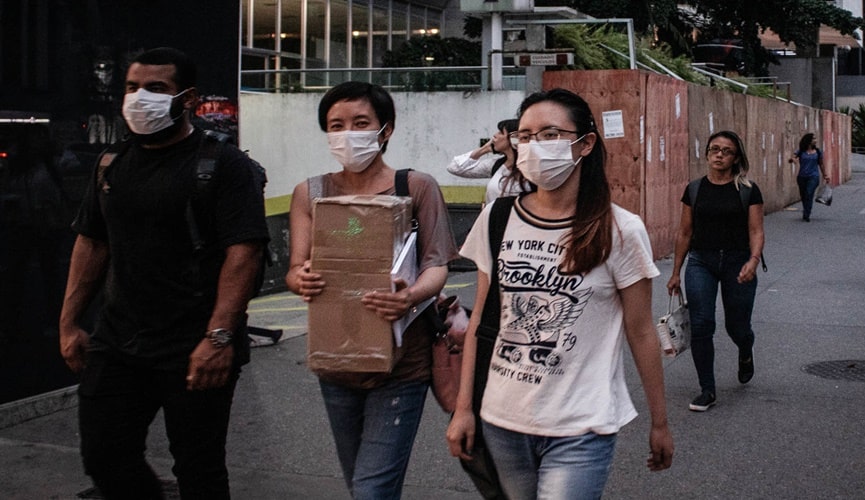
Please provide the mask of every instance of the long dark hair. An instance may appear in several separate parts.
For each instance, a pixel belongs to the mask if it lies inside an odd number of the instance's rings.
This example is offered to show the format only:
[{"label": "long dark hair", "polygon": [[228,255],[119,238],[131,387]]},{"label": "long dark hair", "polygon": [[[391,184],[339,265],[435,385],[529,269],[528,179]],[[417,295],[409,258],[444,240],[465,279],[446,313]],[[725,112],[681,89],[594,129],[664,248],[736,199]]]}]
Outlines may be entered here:
[{"label": "long dark hair", "polygon": [[[502,181],[500,185],[502,193],[506,192],[512,184],[520,187],[522,191],[532,191],[536,190],[536,186],[527,180],[516,166],[517,150],[512,147],[509,141],[508,146],[512,149],[514,161],[514,164],[509,166],[508,173],[502,177]],[[507,119],[500,121],[497,125],[497,130],[509,134],[518,130],[519,124],[519,119]],[[491,175],[495,174],[507,161],[507,156],[503,156],[496,160],[492,166]]]},{"label": "long dark hair", "polygon": [[806,152],[814,141],[815,135],[814,133],[807,133],[800,139],[799,146],[799,152],[802,153]]},{"label": "long dark hair", "polygon": [[562,274],[584,274],[601,264],[609,257],[612,246],[612,226],[613,222],[610,187],[605,171],[606,150],[587,102],[575,93],[561,88],[532,94],[523,101],[519,110],[520,118],[530,106],[547,101],[554,102],[567,109],[570,120],[574,123],[578,137],[593,132],[596,136],[596,141],[592,150],[581,162],[579,188],[576,201],[576,213],[569,231],[563,240],[567,249],[559,269]]}]

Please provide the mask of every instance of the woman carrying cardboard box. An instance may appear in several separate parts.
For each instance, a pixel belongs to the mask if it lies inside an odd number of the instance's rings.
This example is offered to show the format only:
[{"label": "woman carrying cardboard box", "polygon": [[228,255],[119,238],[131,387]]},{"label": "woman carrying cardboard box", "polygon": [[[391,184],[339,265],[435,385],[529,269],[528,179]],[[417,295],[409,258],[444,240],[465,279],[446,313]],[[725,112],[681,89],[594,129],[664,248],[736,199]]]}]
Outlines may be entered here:
[{"label": "woman carrying cardboard box", "polygon": [[[371,373],[321,370],[317,372],[345,481],[354,499],[399,499],[413,443],[422,413],[431,375],[431,348],[433,337],[429,324],[421,317],[409,326],[396,353],[398,359],[390,373]],[[319,125],[327,133],[330,150],[342,166],[342,170],[308,179],[295,187],[291,203],[290,269],[285,279],[289,289],[311,303],[328,285],[311,266],[313,216],[313,198],[346,195],[395,195],[395,171],[384,162],[383,155],[394,129],[395,111],[392,97],[380,86],[359,82],[347,82],[331,88],[321,100],[319,107]],[[386,321],[394,321],[406,315],[416,306],[439,294],[446,281],[449,261],[458,258],[445,203],[436,181],[427,174],[411,170],[408,175],[408,190],[412,200],[412,212],[418,223],[417,243],[418,279],[411,285],[396,279],[396,292],[373,291],[365,293],[362,299],[364,306]]]}]

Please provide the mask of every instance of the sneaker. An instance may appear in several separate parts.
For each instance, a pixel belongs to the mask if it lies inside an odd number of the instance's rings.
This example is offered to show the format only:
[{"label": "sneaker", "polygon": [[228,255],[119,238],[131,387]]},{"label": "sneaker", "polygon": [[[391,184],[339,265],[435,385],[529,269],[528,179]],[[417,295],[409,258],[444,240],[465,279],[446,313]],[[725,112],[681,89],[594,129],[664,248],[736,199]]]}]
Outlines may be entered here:
[{"label": "sneaker", "polygon": [[754,369],[753,354],[750,350],[746,357],[739,357],[738,374],[738,379],[741,384],[745,384],[751,380],[754,374]]},{"label": "sneaker", "polygon": [[708,391],[704,391],[692,401],[689,406],[689,409],[693,411],[702,412],[707,411],[711,406],[715,405],[716,400],[715,393]]}]

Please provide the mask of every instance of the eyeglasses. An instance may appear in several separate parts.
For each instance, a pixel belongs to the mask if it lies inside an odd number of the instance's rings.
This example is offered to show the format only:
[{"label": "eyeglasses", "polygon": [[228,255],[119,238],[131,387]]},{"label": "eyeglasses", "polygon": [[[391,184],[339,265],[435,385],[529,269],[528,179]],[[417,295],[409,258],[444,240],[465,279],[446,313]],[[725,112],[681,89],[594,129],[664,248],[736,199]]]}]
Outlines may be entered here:
[{"label": "eyeglasses", "polygon": [[721,152],[723,156],[728,156],[735,155],[737,152],[733,149],[725,147],[724,148],[717,146],[712,146],[707,149],[709,155],[713,155]]},{"label": "eyeglasses", "polygon": [[566,130],[551,126],[542,129],[535,133],[531,133],[527,130],[523,130],[510,133],[509,137],[511,144],[515,147],[519,144],[529,143],[533,136],[538,142],[559,140],[563,133],[577,134],[577,131]]}]

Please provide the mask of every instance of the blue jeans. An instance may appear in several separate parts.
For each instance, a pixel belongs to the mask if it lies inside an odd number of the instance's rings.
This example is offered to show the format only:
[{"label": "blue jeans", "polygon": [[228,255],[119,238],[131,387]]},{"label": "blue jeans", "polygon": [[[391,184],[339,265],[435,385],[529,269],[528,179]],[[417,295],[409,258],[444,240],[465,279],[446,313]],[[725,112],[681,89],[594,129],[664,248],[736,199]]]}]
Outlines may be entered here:
[{"label": "blue jeans", "polygon": [[413,444],[421,418],[429,384],[425,382],[410,382],[394,383],[373,389],[352,389],[320,380],[320,385],[344,478],[353,498],[359,500],[398,500],[401,496],[404,479]]},{"label": "blue jeans", "polygon": [[797,182],[799,189],[800,196],[803,208],[803,218],[809,218],[812,211],[816,189],[818,188],[820,181],[820,176],[811,176],[807,177],[797,176]]},{"label": "blue jeans", "polygon": [[589,433],[578,436],[562,437],[551,437],[532,435],[510,431],[483,421],[483,431],[488,447],[495,462],[501,484],[508,498],[517,500],[552,499],[571,500],[600,499],[610,472],[617,434],[603,435]]},{"label": "blue jeans", "polygon": [[750,257],[750,252],[742,250],[719,250],[715,251],[693,250],[688,253],[688,261],[685,273],[685,288],[690,316],[692,337],[691,350],[701,390],[715,392],[713,336],[716,328],[715,311],[718,287],[720,283],[726,330],[729,336],[738,347],[740,356],[748,356],[754,344],[754,334],[750,324],[757,285],[757,278],[743,284],[737,283],[737,277],[742,267]]}]

